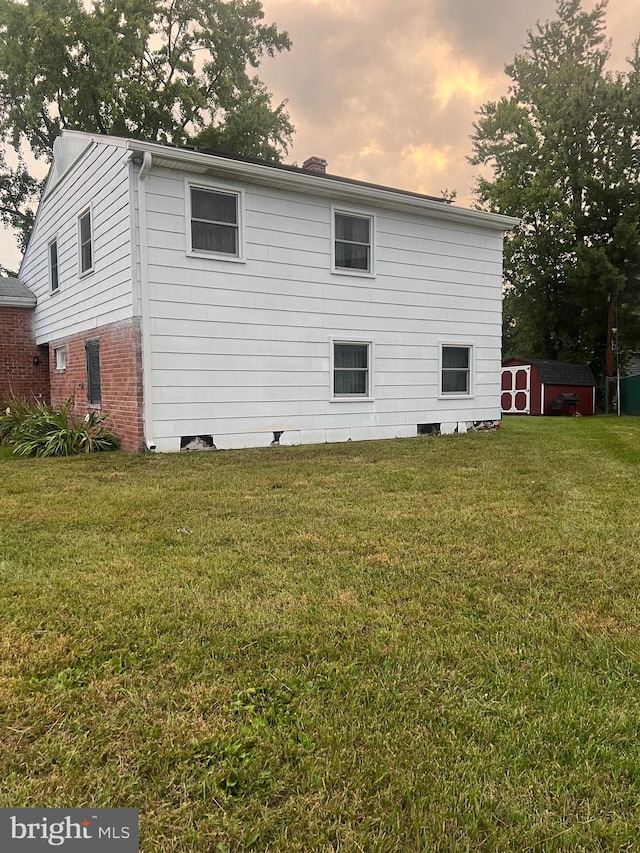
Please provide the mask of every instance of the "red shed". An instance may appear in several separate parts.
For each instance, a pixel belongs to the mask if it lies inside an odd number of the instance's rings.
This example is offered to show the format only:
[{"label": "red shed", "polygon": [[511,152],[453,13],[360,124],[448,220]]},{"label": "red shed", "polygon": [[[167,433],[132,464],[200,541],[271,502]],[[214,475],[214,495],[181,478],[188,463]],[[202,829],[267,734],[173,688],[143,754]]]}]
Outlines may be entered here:
[{"label": "red shed", "polygon": [[502,365],[502,384],[501,407],[504,414],[550,415],[592,415],[595,411],[595,380],[590,369],[585,366],[545,359],[508,359]]}]

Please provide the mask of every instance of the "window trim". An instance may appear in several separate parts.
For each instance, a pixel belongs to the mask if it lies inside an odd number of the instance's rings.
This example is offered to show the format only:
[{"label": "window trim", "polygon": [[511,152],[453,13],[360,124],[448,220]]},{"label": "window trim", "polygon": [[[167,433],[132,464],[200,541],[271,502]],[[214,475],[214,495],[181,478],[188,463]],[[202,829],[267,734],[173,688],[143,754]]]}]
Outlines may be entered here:
[{"label": "window trim", "polygon": [[[184,178],[185,190],[185,219],[186,255],[190,257],[213,259],[234,263],[246,263],[244,232],[245,208],[245,194],[243,189],[224,185],[204,178],[196,180],[192,178]],[[229,253],[210,251],[193,248],[191,226],[192,218],[191,189],[199,189],[210,192],[216,192],[222,194],[236,196],[237,203],[238,255],[233,255]]]},{"label": "window trim", "polygon": [[[467,341],[457,341],[445,340],[439,342],[439,356],[438,373],[439,399],[449,400],[454,399],[470,399],[474,397],[474,378],[475,362],[474,343]],[[443,352],[444,348],[454,348],[467,349],[469,353],[469,365],[468,369],[469,383],[469,390],[467,393],[457,392],[445,392],[443,389]]]},{"label": "window trim", "polygon": [[[333,402],[355,402],[353,401],[365,402],[374,400],[373,392],[374,384],[374,342],[369,338],[362,338],[338,336],[333,336],[329,338],[330,350],[330,372],[329,379],[330,401]],[[367,395],[355,394],[335,394],[334,388],[335,355],[335,344],[367,345],[368,350],[367,375]]]},{"label": "window trim", "polygon": [[[49,277],[49,291],[51,295],[58,293],[60,290],[59,255],[59,247],[58,236],[56,235],[51,238],[47,244],[47,253]],[[56,285],[54,288],[53,283],[54,285],[53,266],[51,256],[51,249],[55,244],[56,258],[55,273]]]},{"label": "window trim", "polygon": [[[376,215],[370,212],[338,205],[331,205],[331,270],[332,274],[354,276],[365,278],[375,278],[376,242]],[[370,239],[369,246],[370,252],[369,258],[370,260],[370,270],[360,270],[352,268],[340,267],[336,266],[336,254],[335,250],[336,240],[336,214],[359,218],[370,220]]]},{"label": "window trim", "polygon": [[56,371],[62,372],[66,372],[66,349],[65,345],[60,347],[55,347],[54,349],[55,367]]},{"label": "window trim", "polygon": [[[77,237],[78,259],[78,273],[80,278],[84,277],[94,272],[95,266],[95,247],[94,234],[93,211],[91,202],[89,205],[85,206],[77,216]],[[91,260],[91,266],[83,271],[82,267],[82,253],[81,230],[81,219],[89,213],[90,234]]]}]

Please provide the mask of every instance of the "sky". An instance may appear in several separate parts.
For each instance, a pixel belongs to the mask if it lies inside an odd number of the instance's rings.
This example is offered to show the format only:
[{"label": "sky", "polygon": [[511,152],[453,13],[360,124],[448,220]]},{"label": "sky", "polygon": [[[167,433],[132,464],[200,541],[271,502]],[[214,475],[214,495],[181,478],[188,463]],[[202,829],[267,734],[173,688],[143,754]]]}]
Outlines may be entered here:
[{"label": "sky", "polygon": [[[323,0],[262,0],[266,20],[289,32],[293,44],[290,52],[266,59],[258,72],[278,103],[285,99],[296,132],[285,162],[301,165],[311,155],[326,158],[330,173],[437,196],[445,190],[457,192],[456,204],[466,207],[473,205],[472,189],[478,169],[468,164],[475,113],[483,103],[506,95],[509,83],[503,67],[519,52],[535,22],[554,18],[556,0]],[[623,71],[634,40],[640,33],[640,3],[636,0],[608,0],[607,33],[612,40],[612,68]],[[17,270],[21,257],[9,232],[0,233],[0,262]],[[584,0],[584,9],[592,9],[596,0]]]}]

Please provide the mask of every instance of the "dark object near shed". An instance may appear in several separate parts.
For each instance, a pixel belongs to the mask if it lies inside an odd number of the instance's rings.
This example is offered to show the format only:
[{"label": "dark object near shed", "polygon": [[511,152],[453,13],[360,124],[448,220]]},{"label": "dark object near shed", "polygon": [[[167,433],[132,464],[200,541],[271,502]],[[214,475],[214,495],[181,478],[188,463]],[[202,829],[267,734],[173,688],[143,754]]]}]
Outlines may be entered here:
[{"label": "dark object near shed", "polygon": [[550,415],[590,415],[595,413],[595,380],[589,367],[575,364],[543,359],[510,359],[503,362],[501,406],[504,414]]},{"label": "dark object near shed", "polygon": [[580,400],[579,394],[571,393],[561,393],[551,402],[551,411],[557,414],[575,414],[577,405]]}]

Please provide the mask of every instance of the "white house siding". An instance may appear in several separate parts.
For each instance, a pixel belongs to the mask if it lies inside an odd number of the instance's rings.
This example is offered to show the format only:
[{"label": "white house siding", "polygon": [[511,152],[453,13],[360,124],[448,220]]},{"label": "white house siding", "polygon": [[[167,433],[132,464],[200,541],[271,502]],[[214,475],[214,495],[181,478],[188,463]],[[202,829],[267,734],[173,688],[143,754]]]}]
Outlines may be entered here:
[{"label": "white house siding", "polygon": [[[501,285],[502,233],[442,219],[355,205],[354,210],[376,215],[375,278],[331,273],[331,199],[253,185],[226,184],[231,189],[244,189],[245,263],[188,256],[184,176],[177,170],[154,168],[146,179],[153,402],[153,438],[159,451],[178,450],[182,436],[211,435],[218,448],[269,445],[275,431],[283,433],[281,443],[305,443],[417,435],[417,424],[494,419],[500,418]],[[331,400],[330,338],[367,341],[373,343],[373,400]],[[441,342],[474,345],[473,398],[439,399],[439,355]]]},{"label": "white house siding", "polygon": [[[37,297],[35,325],[37,343],[41,344],[133,317],[130,239],[129,166],[125,161],[127,152],[125,146],[92,142],[73,168],[42,198],[34,230],[19,274]],[[93,272],[79,276],[77,217],[90,203],[92,212],[92,228]],[[50,293],[48,244],[54,237],[58,240],[59,291]]]}]

